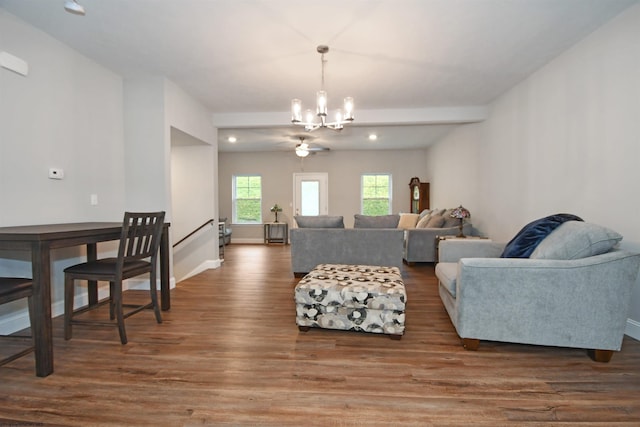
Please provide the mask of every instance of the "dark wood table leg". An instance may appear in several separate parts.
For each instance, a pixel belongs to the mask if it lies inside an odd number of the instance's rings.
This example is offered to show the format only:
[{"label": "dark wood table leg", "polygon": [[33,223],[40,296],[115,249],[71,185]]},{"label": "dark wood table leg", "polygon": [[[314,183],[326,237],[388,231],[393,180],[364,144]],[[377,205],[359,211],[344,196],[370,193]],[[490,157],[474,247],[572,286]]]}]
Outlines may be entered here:
[{"label": "dark wood table leg", "polygon": [[160,286],[161,292],[161,309],[165,311],[170,309],[170,295],[169,272],[169,242],[168,227],[165,226],[161,236],[160,249],[160,276],[161,282]]},{"label": "dark wood table leg", "polygon": [[[97,305],[98,301],[98,292],[97,281],[88,281],[88,302],[89,306]],[[97,244],[95,243],[88,244],[86,249],[87,253],[87,261],[95,261],[97,258]]]},{"label": "dark wood table leg", "polygon": [[39,242],[34,242],[32,246],[32,268],[34,292],[33,301],[35,315],[31,326],[35,344],[36,375],[40,377],[47,376],[53,372],[53,345],[52,330],[51,307],[51,282],[50,249],[47,243]]}]

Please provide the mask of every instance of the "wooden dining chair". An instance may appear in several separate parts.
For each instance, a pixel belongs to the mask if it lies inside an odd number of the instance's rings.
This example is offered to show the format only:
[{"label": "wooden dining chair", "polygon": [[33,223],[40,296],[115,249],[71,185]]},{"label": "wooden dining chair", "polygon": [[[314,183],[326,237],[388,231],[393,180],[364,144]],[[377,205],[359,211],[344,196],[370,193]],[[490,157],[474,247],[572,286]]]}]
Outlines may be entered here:
[{"label": "wooden dining chair", "polygon": [[[32,279],[9,277],[0,277],[0,304],[12,302],[20,299],[27,298],[28,302],[28,308],[30,321],[30,325],[34,325],[34,313],[32,297],[33,293]],[[13,340],[29,340],[29,345],[20,351],[7,356],[0,360],[0,366],[8,363],[33,351],[35,347],[34,344],[33,333],[29,336],[19,335],[1,335],[2,339]]]},{"label": "wooden dining chair", "polygon": [[[64,336],[67,341],[72,337],[72,325],[87,324],[118,327],[121,343],[126,345],[127,339],[124,322],[126,318],[145,309],[153,308],[157,323],[162,323],[162,319],[157,294],[157,266],[159,247],[164,221],[165,212],[137,213],[125,212],[117,257],[100,259],[71,266],[65,269],[65,293]],[[74,310],[74,292],[76,280],[97,281],[110,281],[109,298],[101,302],[109,304],[110,321],[81,318],[76,316],[101,305],[88,305]],[[138,276],[147,273],[150,277],[150,293],[151,301],[144,304],[123,304],[123,280]],[[129,309],[126,313],[123,308]]]}]

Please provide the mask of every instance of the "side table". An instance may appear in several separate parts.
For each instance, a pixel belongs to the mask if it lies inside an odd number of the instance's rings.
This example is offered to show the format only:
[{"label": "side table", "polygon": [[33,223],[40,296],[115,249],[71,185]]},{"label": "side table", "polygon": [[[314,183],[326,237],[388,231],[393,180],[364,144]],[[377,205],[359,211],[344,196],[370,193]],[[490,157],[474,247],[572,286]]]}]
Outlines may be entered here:
[{"label": "side table", "polygon": [[273,222],[269,223],[264,223],[264,244],[276,243],[280,243],[284,245],[288,245],[288,223],[284,222]]},{"label": "side table", "polygon": [[440,236],[436,236],[435,241],[435,255],[436,263],[439,262],[439,245],[441,241],[446,240],[453,240],[462,242],[466,241],[475,240],[481,240],[479,239],[490,241],[489,237],[473,236],[458,237],[455,235],[444,235]]}]

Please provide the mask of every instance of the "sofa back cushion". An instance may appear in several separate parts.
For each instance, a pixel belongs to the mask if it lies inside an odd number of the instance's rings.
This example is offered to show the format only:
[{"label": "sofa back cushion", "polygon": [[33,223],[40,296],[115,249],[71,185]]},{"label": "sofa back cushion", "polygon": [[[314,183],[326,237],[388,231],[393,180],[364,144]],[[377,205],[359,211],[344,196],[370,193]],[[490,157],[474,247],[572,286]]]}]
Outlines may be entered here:
[{"label": "sofa back cushion", "polygon": [[419,219],[419,214],[411,213],[401,213],[399,221],[397,228],[404,229],[412,229],[416,228],[416,225]]},{"label": "sofa back cushion", "polygon": [[582,221],[582,219],[574,215],[561,213],[545,217],[531,222],[521,229],[510,242],[506,246],[501,256],[503,258],[529,258],[540,242],[559,226],[565,222],[570,221]]},{"label": "sofa back cushion", "polygon": [[445,218],[441,215],[432,215],[429,220],[425,227],[426,228],[442,228],[445,223]]},{"label": "sofa back cushion", "polygon": [[622,240],[622,236],[616,232],[607,228],[597,225],[589,223],[574,221],[570,221],[562,224],[541,241],[529,258],[542,259],[571,260],[593,256],[608,252]]},{"label": "sofa back cushion", "polygon": [[344,228],[343,216],[330,216],[326,215],[314,216],[305,216],[297,215],[293,217],[295,218],[298,228]]},{"label": "sofa back cushion", "polygon": [[398,228],[400,217],[398,214],[387,215],[377,216],[372,216],[356,214],[354,216],[354,228]]},{"label": "sofa back cushion", "polygon": [[445,220],[444,224],[442,226],[443,228],[447,228],[459,226],[460,220],[460,219],[452,217],[451,214],[452,213],[454,209],[447,209],[442,215]]}]

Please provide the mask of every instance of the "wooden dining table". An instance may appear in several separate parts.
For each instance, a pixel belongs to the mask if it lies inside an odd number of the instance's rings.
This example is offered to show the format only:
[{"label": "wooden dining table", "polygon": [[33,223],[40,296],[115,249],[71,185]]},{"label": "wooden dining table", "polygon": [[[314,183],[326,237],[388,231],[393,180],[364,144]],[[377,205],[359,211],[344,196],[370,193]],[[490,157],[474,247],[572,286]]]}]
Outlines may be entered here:
[{"label": "wooden dining table", "polygon": [[[34,317],[31,327],[35,346],[36,375],[42,377],[50,375],[54,371],[51,305],[51,250],[59,248],[86,245],[87,260],[95,260],[97,256],[97,242],[120,240],[122,222],[86,222],[84,223],[72,223],[0,227],[0,250],[17,251],[30,251],[32,268]],[[169,257],[169,238],[168,233],[169,223],[165,223],[161,239],[159,256],[161,303],[162,310],[170,310]],[[89,304],[98,304],[98,290],[96,282],[89,282]]]}]

